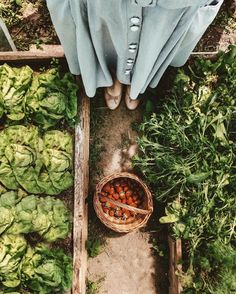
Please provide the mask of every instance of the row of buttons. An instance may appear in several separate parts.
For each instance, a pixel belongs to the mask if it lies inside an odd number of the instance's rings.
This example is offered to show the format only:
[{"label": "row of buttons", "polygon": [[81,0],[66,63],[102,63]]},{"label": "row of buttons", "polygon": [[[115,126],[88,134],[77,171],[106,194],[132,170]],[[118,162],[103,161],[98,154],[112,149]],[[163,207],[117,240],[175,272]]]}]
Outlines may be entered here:
[{"label": "row of buttons", "polygon": [[[136,16],[134,16],[130,18],[130,21],[132,25],[130,27],[131,31],[134,32],[138,31],[140,27],[140,17]],[[138,45],[137,43],[131,43],[129,46],[128,51],[133,54],[136,52]],[[134,63],[134,58],[128,58],[127,61],[127,67],[132,67]],[[129,75],[132,69],[133,68],[128,68],[125,70],[125,74],[128,75]]]}]

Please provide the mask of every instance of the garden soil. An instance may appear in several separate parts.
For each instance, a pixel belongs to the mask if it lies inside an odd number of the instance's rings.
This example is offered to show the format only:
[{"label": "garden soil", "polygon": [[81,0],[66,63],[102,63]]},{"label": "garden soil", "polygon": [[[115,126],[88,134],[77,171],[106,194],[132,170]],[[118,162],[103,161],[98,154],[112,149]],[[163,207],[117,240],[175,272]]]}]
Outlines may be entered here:
[{"label": "garden soil", "polygon": [[[88,263],[88,280],[95,281],[102,277],[103,279],[98,293],[103,294],[163,294],[167,293],[168,284],[167,281],[167,270],[162,264],[160,257],[156,255],[153,249],[151,227],[151,220],[145,228],[139,230],[139,231],[126,234],[119,234],[107,229],[101,224],[105,232],[106,244],[103,252],[94,258],[89,258]],[[102,172],[98,175],[94,175],[93,170],[91,173],[91,180],[94,184],[103,177],[115,172],[127,171],[132,172],[131,159],[137,151],[136,139],[137,133],[133,130],[132,126],[140,122],[142,117],[142,104],[136,111],[127,111],[123,101],[117,110],[113,111],[105,110],[103,117],[104,121],[101,128],[96,131],[96,138],[101,138],[104,145],[104,150],[101,154],[101,158],[96,167]],[[90,148],[94,148],[92,143]]]}]

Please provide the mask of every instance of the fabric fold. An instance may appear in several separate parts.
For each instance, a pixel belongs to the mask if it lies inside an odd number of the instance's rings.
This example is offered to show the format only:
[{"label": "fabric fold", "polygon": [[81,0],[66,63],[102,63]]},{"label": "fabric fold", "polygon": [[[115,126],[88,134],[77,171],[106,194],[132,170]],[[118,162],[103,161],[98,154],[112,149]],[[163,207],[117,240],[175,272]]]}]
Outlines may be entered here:
[{"label": "fabric fold", "polygon": [[81,74],[86,93],[90,97],[94,96],[97,88],[111,86],[113,82],[111,73],[115,73],[121,83],[131,86],[131,98],[136,99],[140,93],[144,92],[148,86],[155,87],[158,83],[166,69],[169,65],[178,66],[184,63],[203,34],[215,17],[224,0],[94,0],[46,0],[52,20],[66,55],[70,70],[74,74]]}]

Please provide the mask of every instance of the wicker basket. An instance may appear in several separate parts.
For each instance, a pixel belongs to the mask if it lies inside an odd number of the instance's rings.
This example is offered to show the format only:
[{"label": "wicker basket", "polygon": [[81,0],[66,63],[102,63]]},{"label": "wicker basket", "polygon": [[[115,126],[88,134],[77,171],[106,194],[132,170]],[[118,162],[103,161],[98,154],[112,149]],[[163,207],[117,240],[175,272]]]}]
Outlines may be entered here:
[{"label": "wicker basket", "polygon": [[[95,211],[98,217],[104,225],[117,232],[124,233],[130,232],[144,226],[147,222],[149,218],[153,211],[153,204],[152,197],[151,193],[145,183],[135,175],[130,173],[124,172],[119,173],[115,173],[104,178],[97,184],[96,189],[94,196],[93,202]],[[121,219],[116,218],[104,213],[99,199],[99,194],[101,193],[103,186],[112,180],[119,178],[128,178],[133,180],[138,183],[144,192],[144,197],[142,207],[142,209],[133,207],[110,199],[108,201],[120,207],[125,208],[136,213],[135,216],[126,221]]]}]

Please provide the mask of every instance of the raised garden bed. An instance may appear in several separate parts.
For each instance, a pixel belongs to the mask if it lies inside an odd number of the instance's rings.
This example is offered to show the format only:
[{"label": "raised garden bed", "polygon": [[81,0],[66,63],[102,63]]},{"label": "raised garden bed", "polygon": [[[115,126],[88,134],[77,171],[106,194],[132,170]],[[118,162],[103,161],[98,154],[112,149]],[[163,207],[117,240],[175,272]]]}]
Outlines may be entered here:
[{"label": "raised garden bed", "polygon": [[[78,92],[78,121],[72,134],[74,138],[74,188],[68,190],[60,194],[57,198],[63,201],[71,212],[73,216],[72,230],[69,236],[64,240],[56,242],[53,247],[62,249],[73,256],[73,277],[72,288],[68,293],[76,294],[85,293],[86,285],[86,273],[87,269],[86,265],[87,257],[87,253],[85,248],[85,244],[87,237],[87,209],[86,198],[88,194],[88,162],[89,152],[88,148],[89,144],[89,100],[81,90]],[[0,56],[0,65],[6,62],[7,60],[9,65],[18,67],[19,66],[30,65],[36,72],[40,67],[50,68],[50,63],[54,57],[63,57],[60,53],[54,53],[58,51],[53,50],[49,52],[29,54],[27,51],[25,55],[19,52],[7,59],[5,55]],[[66,67],[65,62],[61,61],[62,67]],[[65,126],[62,125],[63,130]]]},{"label": "raised garden bed", "polygon": [[212,61],[202,58],[190,60],[188,65],[173,73],[172,79],[165,91],[162,84],[159,89],[159,96],[164,98],[157,103],[157,112],[150,100],[147,105],[148,111],[140,129],[140,135],[138,139],[140,147],[140,154],[135,159],[135,164],[143,174],[155,193],[158,201],[165,205],[165,212],[160,219],[160,224],[169,224],[170,234],[174,238],[169,240],[171,258],[170,263],[170,293],[200,293],[235,293],[235,153],[235,68],[236,46],[229,46],[227,52],[221,54]]}]

